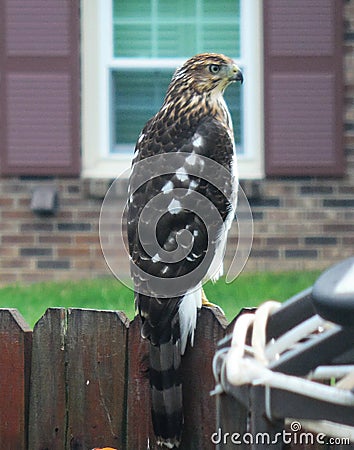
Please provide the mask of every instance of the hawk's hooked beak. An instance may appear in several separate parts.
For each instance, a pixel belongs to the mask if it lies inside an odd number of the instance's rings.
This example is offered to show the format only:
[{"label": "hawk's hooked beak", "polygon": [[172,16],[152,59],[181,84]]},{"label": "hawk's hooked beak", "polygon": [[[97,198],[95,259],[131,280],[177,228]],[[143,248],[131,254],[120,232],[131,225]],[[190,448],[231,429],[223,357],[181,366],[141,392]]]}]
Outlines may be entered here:
[{"label": "hawk's hooked beak", "polygon": [[243,83],[243,75],[241,71],[237,65],[235,64],[234,63],[231,67],[230,72],[230,81],[234,81],[235,82],[239,81],[242,85]]}]

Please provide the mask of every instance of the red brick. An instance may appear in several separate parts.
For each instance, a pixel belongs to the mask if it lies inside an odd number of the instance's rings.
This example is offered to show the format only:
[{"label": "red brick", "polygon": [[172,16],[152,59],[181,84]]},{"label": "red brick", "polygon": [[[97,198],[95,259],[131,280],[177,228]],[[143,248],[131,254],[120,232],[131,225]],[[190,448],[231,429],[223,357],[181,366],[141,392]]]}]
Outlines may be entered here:
[{"label": "red brick", "polygon": [[12,272],[4,272],[0,270],[0,286],[7,285],[5,284],[15,283],[17,280],[18,282],[18,277],[16,273]]},{"label": "red brick", "polygon": [[343,245],[346,246],[354,246],[354,236],[349,236],[351,237],[343,237]]},{"label": "red brick", "polygon": [[[0,235],[4,232],[8,233],[11,232],[16,232],[18,228],[18,224],[8,221],[0,221]],[[0,219],[1,217],[1,212],[0,214]]]},{"label": "red brick", "polygon": [[5,210],[7,211],[2,211],[1,216],[2,220],[6,219],[15,220],[13,219],[21,220],[26,219],[26,220],[35,218],[34,214],[30,211],[14,210]]},{"label": "red brick", "polygon": [[60,258],[65,257],[79,258],[86,257],[90,257],[90,249],[87,247],[74,247],[72,248],[62,248],[58,249],[58,257]]},{"label": "red brick", "polygon": [[12,207],[14,204],[14,199],[12,198],[1,198],[0,196],[0,207]]},{"label": "red brick", "polygon": [[73,212],[69,211],[67,211],[59,209],[59,211],[56,217],[57,217],[58,220],[73,220],[74,214]]},{"label": "red brick", "polygon": [[16,269],[27,268],[31,266],[31,260],[27,258],[14,258],[10,259],[4,259],[0,260],[0,267],[10,269]]},{"label": "red brick", "polygon": [[72,265],[73,269],[78,269],[82,270],[82,269],[91,271],[94,267],[94,262],[88,259],[77,259],[73,261]]},{"label": "red brick", "polygon": [[100,213],[100,209],[99,208],[93,211],[77,211],[77,216],[79,220],[86,219],[90,219],[93,221],[94,221],[98,222]]},{"label": "red brick", "polygon": [[78,235],[74,237],[74,239],[75,243],[79,245],[79,246],[85,244],[95,244],[99,245],[100,243],[99,237],[95,234],[87,234],[85,235]]},{"label": "red brick", "polygon": [[53,272],[43,271],[36,269],[32,272],[24,272],[21,276],[21,281],[26,284],[30,283],[34,283],[46,281],[53,281]]},{"label": "red brick", "polygon": [[16,246],[11,247],[7,246],[1,246],[0,249],[0,257],[3,258],[13,258],[17,256],[18,254],[18,248],[14,247]]},{"label": "red brick", "polygon": [[43,235],[38,237],[38,239],[39,243],[48,244],[72,244],[72,240],[71,236],[64,235],[66,236],[56,234],[52,234],[50,235]]},{"label": "red brick", "polygon": [[2,237],[2,243],[5,244],[34,244],[35,240],[34,236],[32,235],[12,234],[8,234],[7,236],[5,233]]},{"label": "red brick", "polygon": [[354,233],[354,224],[346,223],[341,223],[343,224],[337,223],[335,224],[329,224],[324,225],[324,230],[325,232],[344,233]]},{"label": "red brick", "polygon": [[294,237],[290,237],[286,236],[288,237],[271,237],[267,238],[267,245],[272,246],[276,246],[274,247],[280,246],[284,246],[288,245],[293,246],[293,247],[298,245],[299,243],[299,238]]}]

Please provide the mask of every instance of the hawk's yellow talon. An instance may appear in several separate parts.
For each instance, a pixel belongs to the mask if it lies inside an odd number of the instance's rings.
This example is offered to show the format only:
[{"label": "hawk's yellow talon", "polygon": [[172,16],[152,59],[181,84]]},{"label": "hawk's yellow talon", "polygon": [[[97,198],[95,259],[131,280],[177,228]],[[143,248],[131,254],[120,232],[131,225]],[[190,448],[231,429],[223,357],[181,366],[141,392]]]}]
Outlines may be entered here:
[{"label": "hawk's yellow talon", "polygon": [[216,309],[221,313],[224,315],[226,315],[225,314],[222,308],[219,306],[210,302],[209,301],[206,296],[206,295],[203,288],[202,291],[202,306],[204,307],[213,308],[211,309]]}]

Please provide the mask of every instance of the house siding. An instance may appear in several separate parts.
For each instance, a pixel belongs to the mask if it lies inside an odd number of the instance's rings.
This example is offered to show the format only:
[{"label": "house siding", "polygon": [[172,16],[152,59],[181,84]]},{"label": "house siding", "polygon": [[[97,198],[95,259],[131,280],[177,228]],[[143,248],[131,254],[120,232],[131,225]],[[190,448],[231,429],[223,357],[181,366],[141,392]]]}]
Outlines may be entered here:
[{"label": "house siding", "polygon": [[[252,251],[244,270],[251,271],[272,270],[276,271],[324,269],[336,262],[354,254],[354,23],[354,0],[344,2],[345,26],[344,43],[344,94],[343,119],[344,125],[343,138],[345,154],[345,175],[339,178],[314,177],[292,178],[268,178],[258,181],[246,181],[242,183],[251,206],[254,223],[254,238]],[[17,282],[26,283],[50,280],[70,280],[111,275],[102,253],[99,238],[99,218],[102,200],[112,180],[85,180],[77,178],[49,178],[10,177],[0,179],[0,284]],[[58,188],[60,204],[58,214],[53,217],[37,217],[29,210],[33,189],[44,184],[49,184]],[[235,223],[230,234],[229,244],[226,256],[229,261],[233,257],[237,244],[237,227]],[[128,276],[127,263],[117,270],[120,276]],[[123,208],[124,200],[122,195],[117,194],[117,203]],[[119,256],[123,259],[127,257],[123,251]]]}]

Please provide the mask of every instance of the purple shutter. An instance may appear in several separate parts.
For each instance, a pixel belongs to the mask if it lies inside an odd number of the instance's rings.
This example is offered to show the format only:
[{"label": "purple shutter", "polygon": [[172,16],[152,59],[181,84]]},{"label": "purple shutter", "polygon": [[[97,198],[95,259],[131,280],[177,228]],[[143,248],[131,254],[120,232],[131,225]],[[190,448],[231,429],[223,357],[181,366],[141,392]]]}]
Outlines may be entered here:
[{"label": "purple shutter", "polygon": [[342,77],[343,63],[342,59],[343,33],[343,2],[330,0],[266,0],[264,4],[264,57],[265,133],[265,158],[266,174],[270,176],[289,176],[342,175],[344,170],[343,131],[343,81]]},{"label": "purple shutter", "polygon": [[0,174],[5,175],[78,175],[80,168],[80,100],[79,45],[79,0],[0,0],[0,100],[1,112],[0,135]]}]

